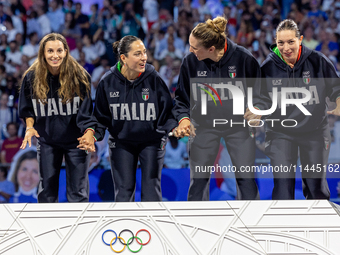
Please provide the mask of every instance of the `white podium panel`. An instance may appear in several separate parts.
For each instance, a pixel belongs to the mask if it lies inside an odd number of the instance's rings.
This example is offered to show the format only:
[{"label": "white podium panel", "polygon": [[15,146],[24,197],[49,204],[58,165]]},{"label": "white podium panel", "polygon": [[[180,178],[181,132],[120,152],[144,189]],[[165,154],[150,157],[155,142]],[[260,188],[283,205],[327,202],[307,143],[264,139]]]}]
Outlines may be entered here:
[{"label": "white podium panel", "polygon": [[[200,202],[164,202],[118,203],[7,204],[0,205],[0,255],[7,255],[55,255],[83,255],[130,254],[134,253],[152,255],[223,255],[227,254],[244,255],[260,254],[275,255],[291,254],[298,255],[317,255],[340,254],[340,220],[339,211],[334,204],[323,200],[316,200],[296,201],[222,201]],[[129,240],[130,245],[124,245],[119,242],[125,243]]]}]

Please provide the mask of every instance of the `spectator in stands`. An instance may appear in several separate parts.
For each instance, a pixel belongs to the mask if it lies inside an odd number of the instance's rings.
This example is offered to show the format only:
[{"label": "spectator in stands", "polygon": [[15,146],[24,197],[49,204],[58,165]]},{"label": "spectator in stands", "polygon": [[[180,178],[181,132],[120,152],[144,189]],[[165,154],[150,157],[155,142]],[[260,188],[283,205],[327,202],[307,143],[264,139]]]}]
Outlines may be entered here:
[{"label": "spectator in stands", "polygon": [[65,22],[60,26],[59,31],[65,38],[68,44],[71,51],[75,49],[76,47],[76,45],[77,39],[81,38],[81,30],[79,26],[80,25],[77,25],[74,15],[72,12],[69,12],[65,14]]},{"label": "spectator in stands", "polygon": [[25,19],[26,15],[26,10],[24,6],[22,4],[20,0],[11,0],[11,4],[10,7],[13,14],[21,18],[21,19]]},{"label": "spectator in stands", "polygon": [[246,48],[249,48],[251,45],[254,39],[254,33],[252,25],[250,21],[248,20],[242,20],[240,26],[237,36],[236,41],[236,43]]},{"label": "spectator in stands", "polygon": [[14,27],[13,25],[12,18],[9,16],[7,16],[5,21],[4,22],[4,26],[6,27],[7,41],[8,43],[16,39],[15,38],[15,37],[18,32]]},{"label": "spectator in stands", "polygon": [[44,8],[40,6],[38,6],[36,7],[36,11],[38,15],[38,16],[37,20],[40,26],[41,36],[42,37],[43,37],[47,34],[51,33],[51,26],[50,21],[46,14]]},{"label": "spectator in stands", "polygon": [[13,68],[17,68],[17,66],[21,65],[22,61],[21,63],[22,54],[18,49],[18,43],[14,40],[9,43],[9,45],[10,51],[6,52],[6,59],[7,63],[13,67]]},{"label": "spectator in stands", "polygon": [[51,0],[49,3],[50,9],[51,10],[47,12],[47,17],[48,17],[50,21],[51,27],[52,32],[57,32],[60,30],[60,26],[65,23],[65,14],[62,9],[62,5],[56,0]]},{"label": "spectator in stands", "polygon": [[170,94],[172,98],[173,100],[175,96],[175,91],[177,87],[180,72],[180,68],[182,60],[180,59],[176,59],[173,61],[172,72],[169,81],[169,88]]},{"label": "spectator in stands", "polygon": [[330,40],[332,35],[330,30],[329,32],[329,29],[324,30],[321,30],[319,33],[320,43],[315,49],[316,51],[320,51],[328,57],[333,56],[337,56],[337,55],[339,52],[339,45],[335,42]]},{"label": "spectator in stands", "polygon": [[85,53],[84,52],[80,52],[79,55],[79,61],[78,61],[81,66],[83,66],[86,71],[91,75],[92,75],[92,73],[95,67],[91,64],[86,62],[85,55]]},{"label": "spectator in stands", "polygon": [[6,130],[6,127],[8,123],[12,122],[16,122],[17,118],[17,113],[15,109],[13,108],[9,108],[7,104],[8,104],[9,99],[7,98],[9,97],[7,93],[2,93],[0,97],[0,125],[1,139],[3,139],[6,137],[5,134],[4,130]]},{"label": "spectator in stands", "polygon": [[304,19],[304,15],[300,11],[298,6],[297,3],[293,2],[291,5],[291,9],[288,15],[288,19],[289,18],[293,20],[298,24],[300,24],[300,22]]},{"label": "spectator in stands", "polygon": [[13,13],[11,8],[7,7],[6,10],[6,12],[7,16],[11,17],[14,29],[19,33],[24,34],[24,28],[22,19],[18,16],[20,15],[16,15]]},{"label": "spectator in stands", "polygon": [[108,60],[106,57],[102,57],[100,61],[100,65],[93,70],[92,77],[91,82],[92,80],[91,87],[91,95],[93,101],[95,99],[96,91],[98,84],[101,78],[106,72],[110,70],[110,68]]},{"label": "spectator in stands", "polygon": [[10,202],[17,203],[37,203],[37,189],[39,182],[40,178],[39,169],[39,165],[37,159],[37,152],[30,150],[23,154],[17,161],[12,163],[15,164],[15,169],[11,179],[15,187],[16,192],[10,200]]},{"label": "spectator in stands", "polygon": [[164,50],[160,53],[159,60],[163,60],[167,55],[169,55],[173,58],[181,58],[183,57],[183,53],[182,50],[179,49],[174,46],[174,37],[170,35],[168,38],[167,42],[168,46],[167,49]]},{"label": "spectator in stands", "polygon": [[2,50],[0,53],[0,65],[3,65],[5,68],[7,74],[10,75],[16,72],[16,68],[11,66],[11,65],[6,62],[6,56],[4,52]]},{"label": "spectator in stands", "polygon": [[7,16],[5,12],[4,11],[4,7],[2,1],[0,4],[0,23],[3,24],[3,23],[6,19]]},{"label": "spectator in stands", "polygon": [[2,145],[1,150],[0,157],[1,155],[1,163],[11,163],[14,156],[19,150],[22,142],[24,140],[20,137],[18,137],[18,124],[15,122],[11,122],[7,124],[7,132],[10,136],[6,139],[5,139]]},{"label": "spectator in stands", "polygon": [[[90,35],[94,36],[94,35],[96,32],[103,24],[102,16],[99,13],[99,6],[97,3],[91,5],[91,12],[89,22],[89,27]],[[108,10],[107,12],[109,12]]]},{"label": "spectator in stands", "polygon": [[13,194],[14,194],[15,190],[13,183],[10,181],[6,180],[8,171],[6,167],[1,166],[0,169],[0,203],[4,203],[9,202],[9,200]]},{"label": "spectator in stands", "polygon": [[141,19],[140,15],[134,12],[132,3],[127,2],[124,7],[124,11],[119,17],[119,19],[117,27],[120,31],[121,37],[128,35],[138,36],[138,30],[141,25],[140,19]]},{"label": "spectator in stands", "polygon": [[80,39],[77,39],[76,44],[76,48],[70,51],[71,56],[77,60],[78,62],[80,59],[80,52],[84,51],[83,50],[83,44],[82,39],[78,38]]},{"label": "spectator in stands", "polygon": [[118,11],[116,6],[110,6],[108,15],[105,20],[105,23],[102,25],[107,29],[105,30],[104,31],[104,38],[110,43],[112,43],[117,40],[119,36],[119,32],[117,28],[118,23],[119,19]]},{"label": "spectator in stands", "polygon": [[75,6],[75,16],[76,22],[79,26],[81,28],[81,32],[82,36],[89,33],[89,29],[90,25],[88,16],[82,13],[82,4],[78,2]]},{"label": "spectator in stands", "polygon": [[99,57],[103,57],[106,53],[106,47],[104,41],[104,31],[103,33],[102,29],[98,29],[93,37],[93,40],[95,51],[98,55]]},{"label": "spectator in stands", "polygon": [[308,18],[311,18],[313,25],[315,21],[316,23],[317,21],[317,19],[322,18],[325,20],[328,20],[328,17],[326,13],[320,9],[320,2],[317,0],[311,0],[310,3],[310,10],[307,15]]},{"label": "spectator in stands", "polygon": [[65,8],[64,6],[64,11],[65,13],[72,12],[70,13],[75,13],[75,7],[73,3],[73,0],[68,0],[66,3]]},{"label": "spectator in stands", "polygon": [[29,43],[25,44],[22,49],[22,55],[27,56],[29,65],[32,65],[35,60],[36,60],[38,53],[39,48],[38,39],[38,35],[36,32],[32,32],[28,37],[29,39]]},{"label": "spectator in stands", "polygon": [[0,35],[0,51],[5,52],[7,50],[8,46],[7,37],[6,33],[4,33]]},{"label": "spectator in stands", "polygon": [[83,37],[82,42],[83,40],[83,46],[82,50],[85,54],[85,58],[87,62],[92,64],[95,65],[100,62],[100,58],[92,42],[92,38],[90,35],[86,34]]},{"label": "spectator in stands", "polygon": [[5,79],[7,78],[6,69],[4,65],[0,64],[0,90],[3,92],[4,91],[7,84],[7,80]]},{"label": "spectator in stands", "polygon": [[175,59],[169,54],[167,55],[166,55],[164,59],[165,64],[161,66],[159,70],[159,74],[169,88],[169,79],[171,78],[172,72],[173,60]]},{"label": "spectator in stands", "polygon": [[160,70],[160,65],[158,61],[159,60],[156,60],[153,56],[152,52],[148,49],[147,52],[147,63],[153,65],[156,71],[159,72]]},{"label": "spectator in stands", "polygon": [[148,29],[150,30],[153,24],[156,23],[159,17],[158,8],[158,2],[155,0],[145,0],[143,3],[144,15],[147,19],[147,21]]},{"label": "spectator in stands", "polygon": [[26,33],[29,35],[34,32],[36,32],[38,35],[39,40],[41,37],[42,39],[42,33],[41,29],[40,24],[37,19],[38,15],[36,11],[31,11],[27,19],[27,26],[26,24],[27,29]]},{"label": "spectator in stands", "polygon": [[319,45],[319,42],[313,38],[314,30],[311,26],[307,26],[309,27],[305,28],[303,41],[302,42],[305,46],[313,50]]},{"label": "spectator in stands", "polygon": [[[4,92],[8,95],[9,100],[8,105],[9,107],[13,107],[14,106],[14,102],[16,101],[18,97],[17,80],[14,76],[8,75],[7,77],[6,84],[7,82],[6,87]],[[17,118],[16,119],[15,117],[14,122],[16,122]],[[16,115],[15,116],[16,118]]]}]

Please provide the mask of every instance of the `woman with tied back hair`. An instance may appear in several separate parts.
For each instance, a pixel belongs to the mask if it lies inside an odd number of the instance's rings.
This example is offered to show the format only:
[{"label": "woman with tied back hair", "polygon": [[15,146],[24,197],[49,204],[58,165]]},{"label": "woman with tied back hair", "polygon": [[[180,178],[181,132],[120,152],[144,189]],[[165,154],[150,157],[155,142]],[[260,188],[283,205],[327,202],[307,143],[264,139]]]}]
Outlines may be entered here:
[{"label": "woman with tied back hair", "polygon": [[[178,128],[174,132],[176,136],[184,136],[195,135],[194,129],[189,127],[193,124],[196,129],[196,135],[191,145],[190,158],[191,180],[189,189],[188,200],[209,200],[210,167],[214,166],[215,159],[218,153],[221,138],[224,138],[229,153],[234,167],[238,193],[237,199],[259,199],[258,189],[253,173],[245,173],[238,171],[243,167],[250,167],[254,165],[255,155],[255,147],[254,130],[249,128],[242,115],[233,115],[233,111],[240,107],[245,107],[247,100],[247,87],[253,87],[253,104],[261,109],[266,108],[264,99],[262,103],[258,96],[260,92],[259,80],[255,78],[260,77],[260,68],[255,58],[244,48],[235,44],[226,37],[227,20],[221,16],[203,23],[199,23],[192,31],[189,38],[190,52],[183,60],[177,88],[175,94],[175,106],[173,112],[179,124]],[[235,98],[235,90],[243,92],[242,98],[232,99],[228,90],[232,90]],[[223,125],[214,125],[214,119],[227,120]],[[242,101],[238,107],[234,107],[235,103]],[[221,166],[231,169],[232,166]]]},{"label": "woman with tied back hair", "polygon": [[140,161],[142,176],[141,201],[162,201],[160,177],[163,165],[167,135],[177,124],[171,114],[172,100],[168,88],[152,65],[147,64],[147,52],[143,43],[140,39],[134,36],[126,36],[113,44],[113,50],[119,60],[116,65],[103,75],[99,83],[96,96],[94,114],[98,122],[97,134],[100,141],[103,137],[106,127],[110,134],[109,142],[110,154],[110,160],[115,192],[115,202],[121,202],[134,201],[135,194],[137,162]]},{"label": "woman with tied back hair", "polygon": [[19,116],[26,121],[26,130],[21,149],[26,147],[28,142],[31,147],[31,138],[35,135],[38,139],[37,151],[41,178],[38,193],[38,202],[58,202],[59,174],[63,160],[65,156],[67,188],[67,198],[69,202],[86,202],[89,198],[88,169],[90,157],[85,150],[94,151],[94,130],[96,122],[92,115],[92,103],[90,97],[90,75],[76,61],[69,53],[69,48],[64,37],[60,34],[52,33],[47,35],[41,40],[37,59],[25,73],[20,89],[19,104]]},{"label": "woman with tied back hair", "polygon": [[[278,122],[287,119],[294,120],[290,122],[286,121],[285,125],[267,125],[266,132],[266,145],[265,152],[270,159],[273,167],[281,166],[291,169],[291,171],[274,171],[274,187],[271,199],[295,199],[295,172],[300,170],[296,163],[300,154],[303,192],[307,199],[329,199],[330,195],[326,178],[326,174],[330,143],[331,143],[327,114],[340,115],[340,90],[339,79],[331,61],[321,53],[305,47],[302,43],[303,38],[296,23],[292,20],[286,19],[279,24],[276,30],[276,44],[270,46],[271,52],[261,66],[262,77],[267,78],[264,82],[266,86],[265,90],[272,94],[275,89],[279,93],[286,88],[286,99],[300,99],[300,106],[293,104],[286,105],[286,115],[281,114],[281,107],[277,107],[270,117]],[[336,109],[327,112],[326,96],[332,101],[336,101]],[[296,90],[303,91],[297,94]],[[307,98],[310,91],[310,99]]]}]

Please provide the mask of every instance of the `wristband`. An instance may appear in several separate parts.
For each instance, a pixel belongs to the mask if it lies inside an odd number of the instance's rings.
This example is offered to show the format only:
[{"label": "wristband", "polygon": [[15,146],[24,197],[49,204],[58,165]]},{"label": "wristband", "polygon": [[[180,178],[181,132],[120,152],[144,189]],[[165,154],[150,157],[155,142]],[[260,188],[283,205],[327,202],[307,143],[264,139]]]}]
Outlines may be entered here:
[{"label": "wristband", "polygon": [[182,117],[184,118],[180,119],[181,120],[177,123],[179,124],[184,120],[186,119],[190,121],[191,120],[187,117]]},{"label": "wristband", "polygon": [[94,136],[93,135],[94,142],[97,142],[97,138]]},{"label": "wristband", "polygon": [[95,134],[95,130],[92,128],[87,128],[84,133],[85,135],[86,133],[86,132],[90,130],[94,132],[92,133]]},{"label": "wristband", "polygon": [[33,129],[34,129],[34,127],[30,127],[26,128],[25,134],[28,130]]}]

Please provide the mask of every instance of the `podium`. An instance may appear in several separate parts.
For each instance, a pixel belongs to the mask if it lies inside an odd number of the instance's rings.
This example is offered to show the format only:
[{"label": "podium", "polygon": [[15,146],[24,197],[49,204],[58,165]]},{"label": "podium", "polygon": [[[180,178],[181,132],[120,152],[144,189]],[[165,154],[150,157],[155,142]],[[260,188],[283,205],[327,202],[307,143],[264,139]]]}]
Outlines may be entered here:
[{"label": "podium", "polygon": [[84,255],[119,254],[176,255],[249,255],[256,254],[263,255],[296,254],[305,255],[335,255],[340,254],[340,207],[326,200],[282,201],[220,201],[198,202],[148,202],[126,203],[70,203],[48,204],[0,204],[0,255],[7,255]]}]

